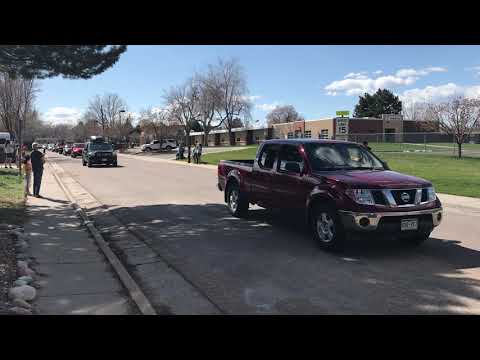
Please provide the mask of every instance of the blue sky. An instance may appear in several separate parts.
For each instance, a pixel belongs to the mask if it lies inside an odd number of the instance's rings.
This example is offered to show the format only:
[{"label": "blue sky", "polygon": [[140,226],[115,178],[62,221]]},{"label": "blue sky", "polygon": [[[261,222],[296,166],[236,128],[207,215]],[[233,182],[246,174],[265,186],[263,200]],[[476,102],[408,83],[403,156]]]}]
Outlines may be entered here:
[{"label": "blue sky", "polygon": [[116,93],[126,101],[130,111],[136,114],[143,108],[162,106],[162,91],[182,82],[196,71],[201,71],[220,57],[227,58],[236,57],[245,69],[251,96],[255,96],[253,119],[263,121],[268,111],[278,104],[292,104],[307,120],[335,115],[336,110],[353,110],[360,94],[374,91],[379,87],[388,88],[396,93],[406,103],[441,100],[452,95],[480,96],[480,46],[276,46],[180,46],[153,45],[149,46],[130,46],[115,66],[97,77],[87,80],[67,80],[59,77],[41,81],[37,102],[37,107],[46,121],[76,123],[92,97],[97,94]]}]

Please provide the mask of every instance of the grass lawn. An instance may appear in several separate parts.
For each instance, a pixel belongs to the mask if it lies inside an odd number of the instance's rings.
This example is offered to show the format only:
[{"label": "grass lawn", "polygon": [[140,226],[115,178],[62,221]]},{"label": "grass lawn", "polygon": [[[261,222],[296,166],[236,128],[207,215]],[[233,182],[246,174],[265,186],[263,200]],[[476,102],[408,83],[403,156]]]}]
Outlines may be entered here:
[{"label": "grass lawn", "polygon": [[0,169],[0,223],[14,224],[21,225],[23,221],[25,210],[24,185],[23,181],[19,181],[17,170],[4,169]]},{"label": "grass lawn", "polygon": [[[469,158],[457,159],[451,156],[438,154],[420,153],[392,153],[384,152],[377,155],[388,163],[392,170],[420,177],[431,181],[434,185],[437,192],[455,195],[467,196],[480,198],[480,158]],[[216,165],[221,160],[231,160],[254,159],[256,154],[256,147],[236,151],[207,154],[202,156],[202,162]]]}]

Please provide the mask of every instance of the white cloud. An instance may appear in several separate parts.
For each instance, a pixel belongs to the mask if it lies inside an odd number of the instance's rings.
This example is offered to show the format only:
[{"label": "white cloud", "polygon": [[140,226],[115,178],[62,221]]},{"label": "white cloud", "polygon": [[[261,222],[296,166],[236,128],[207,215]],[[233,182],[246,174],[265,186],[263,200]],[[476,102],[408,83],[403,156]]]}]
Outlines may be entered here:
[{"label": "white cloud", "polygon": [[[384,75],[373,78],[368,77],[366,72],[362,72],[356,73],[352,72],[346,75],[343,80],[336,80],[326,86],[325,89],[328,95],[334,96],[340,94],[351,95],[349,96],[360,95],[364,93],[372,93],[381,88],[397,88],[414,84],[421,76],[425,76],[433,72],[442,72],[447,70],[441,67],[428,67],[420,70],[412,69],[400,69],[393,75]],[[374,72],[374,74],[379,75],[383,73],[380,69]]]},{"label": "white cloud", "polygon": [[464,96],[470,98],[480,98],[480,86],[461,86],[454,83],[448,83],[437,86],[426,86],[425,88],[419,89],[418,88],[404,91],[400,96],[400,98],[406,105],[417,102],[437,102],[444,101],[455,96]]},{"label": "white cloud", "polygon": [[374,71],[373,74],[375,75],[379,75],[383,73],[383,71],[381,70],[376,70],[378,71]]},{"label": "white cloud", "polygon": [[427,67],[427,68],[416,70],[418,69],[409,68],[405,69],[401,69],[396,72],[396,76],[401,77],[416,77],[425,76],[433,72],[443,72],[447,71],[447,69],[442,67]]},{"label": "white cloud", "polygon": [[259,99],[263,97],[260,95],[253,95],[251,96],[247,96],[248,100],[252,101],[253,102],[254,102]]},{"label": "white cloud", "polygon": [[274,103],[269,103],[259,104],[255,105],[255,109],[256,108],[265,112],[266,112],[270,111],[274,109],[278,106],[282,104],[281,103],[277,101],[272,102]]},{"label": "white cloud", "polygon": [[45,112],[41,114],[41,118],[45,121],[49,123],[58,124],[62,123],[75,124],[81,119],[83,111],[73,107],[52,107]]},{"label": "white cloud", "polygon": [[475,66],[473,67],[464,69],[468,71],[473,71],[475,74],[475,76],[480,76],[480,66]]},{"label": "white cloud", "polygon": [[356,73],[352,72],[344,76],[344,79],[367,79],[368,77],[367,75],[368,73],[364,71]]}]

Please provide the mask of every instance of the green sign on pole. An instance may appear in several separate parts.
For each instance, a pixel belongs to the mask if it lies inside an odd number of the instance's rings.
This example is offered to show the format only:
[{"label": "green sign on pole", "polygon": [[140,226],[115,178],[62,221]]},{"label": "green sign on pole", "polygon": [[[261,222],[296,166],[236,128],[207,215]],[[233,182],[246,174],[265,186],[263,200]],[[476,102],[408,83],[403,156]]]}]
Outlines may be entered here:
[{"label": "green sign on pole", "polygon": [[336,111],[336,116],[349,116],[349,111]]}]

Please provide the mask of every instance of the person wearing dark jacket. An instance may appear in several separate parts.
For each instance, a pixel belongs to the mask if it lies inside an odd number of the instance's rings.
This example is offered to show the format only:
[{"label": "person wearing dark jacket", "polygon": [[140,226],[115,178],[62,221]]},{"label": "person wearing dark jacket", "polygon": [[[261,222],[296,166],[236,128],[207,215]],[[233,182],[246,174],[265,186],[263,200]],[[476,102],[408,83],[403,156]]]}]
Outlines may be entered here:
[{"label": "person wearing dark jacket", "polygon": [[40,190],[41,182],[43,174],[44,158],[44,154],[38,150],[38,144],[34,143],[32,146],[33,150],[31,154],[30,153],[33,173],[33,195],[38,198],[40,197]]}]

